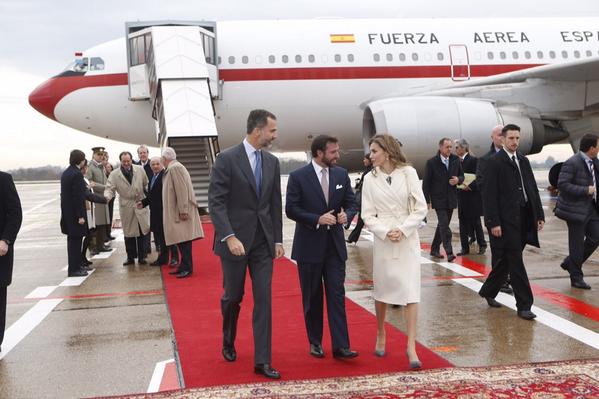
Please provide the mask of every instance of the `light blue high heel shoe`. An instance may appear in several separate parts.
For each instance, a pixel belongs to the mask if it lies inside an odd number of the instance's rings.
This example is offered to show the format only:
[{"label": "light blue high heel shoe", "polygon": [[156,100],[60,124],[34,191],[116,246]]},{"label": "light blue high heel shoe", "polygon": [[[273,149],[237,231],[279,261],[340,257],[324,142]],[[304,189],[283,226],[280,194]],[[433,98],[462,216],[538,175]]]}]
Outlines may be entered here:
[{"label": "light blue high heel shoe", "polygon": [[412,370],[420,369],[422,368],[422,364],[420,360],[416,360],[414,361],[410,360],[408,353],[409,352],[406,352],[406,356],[408,357],[409,364],[409,368]]},{"label": "light blue high heel shoe", "polygon": [[379,341],[377,336],[377,340],[375,346],[375,350],[374,352],[375,356],[382,357],[385,355],[385,344],[382,345],[382,349],[381,350],[381,345],[379,345]]}]

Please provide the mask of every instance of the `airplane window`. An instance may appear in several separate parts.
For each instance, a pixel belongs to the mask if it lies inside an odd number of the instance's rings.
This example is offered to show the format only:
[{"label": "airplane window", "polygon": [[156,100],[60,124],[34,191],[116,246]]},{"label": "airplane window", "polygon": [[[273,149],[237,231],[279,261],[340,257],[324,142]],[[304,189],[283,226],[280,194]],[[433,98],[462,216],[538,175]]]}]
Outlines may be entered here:
[{"label": "airplane window", "polygon": [[341,55],[337,54],[335,54],[334,57],[335,62],[339,63],[340,61],[341,63]]},{"label": "airplane window", "polygon": [[311,63],[314,63],[315,61],[315,56],[312,54],[311,53],[308,57],[308,61]]},{"label": "airplane window", "polygon": [[386,60],[390,62],[393,61],[393,55],[391,53],[387,53],[386,56]]},{"label": "airplane window", "polygon": [[549,53],[549,57],[553,59],[557,58],[556,57],[556,55],[555,51],[550,51]]},{"label": "airplane window", "polygon": [[490,51],[487,53],[487,57],[489,60],[493,60],[494,58],[494,53]]},{"label": "airplane window", "polygon": [[499,54],[501,59],[506,59],[506,53],[503,51],[502,50]]},{"label": "airplane window", "polygon": [[439,61],[443,61],[444,59],[444,54],[442,52],[438,52],[437,54],[437,58]]},{"label": "airplane window", "polygon": [[576,58],[580,58],[581,54],[580,55],[580,51],[576,50],[574,52],[574,57]]},{"label": "airplane window", "polygon": [[404,53],[400,53],[399,56],[399,60],[403,62],[406,61],[406,55]]},{"label": "airplane window", "polygon": [[354,62],[354,55],[352,54],[348,54],[347,56],[347,60],[350,62]]},{"label": "airplane window", "polygon": [[273,55],[269,55],[268,60],[269,63],[271,64],[275,63],[275,56]]},{"label": "airplane window", "polygon": [[255,59],[255,63],[257,64],[261,64],[262,62],[262,57],[260,56],[256,56]]},{"label": "airplane window", "polygon": [[249,62],[249,58],[247,56],[243,56],[242,58],[242,62],[243,64],[247,64]]},{"label": "airplane window", "polygon": [[288,63],[289,57],[287,55],[283,55],[282,58],[282,62],[284,63]]},{"label": "airplane window", "polygon": [[295,57],[295,61],[296,63],[300,63],[302,62],[302,58],[301,55],[296,55]]},{"label": "airplane window", "polygon": [[524,55],[526,59],[531,59],[532,55],[531,57],[531,53],[530,51],[526,51],[525,50]]},{"label": "airplane window", "polygon": [[586,56],[588,57],[592,57],[592,52],[589,50],[586,51]]},{"label": "airplane window", "polygon": [[104,70],[105,68],[105,64],[102,58],[98,57],[91,57],[90,60],[90,71],[95,71]]},{"label": "airplane window", "polygon": [[380,55],[377,53],[376,52],[373,56],[373,58],[375,62],[379,62],[380,60]]},{"label": "airplane window", "polygon": [[228,59],[228,63],[230,64],[234,64],[235,62],[235,57],[233,56],[229,56]]},{"label": "airplane window", "polygon": [[568,52],[565,50],[564,49],[561,53],[563,59],[564,57],[564,59],[568,58]]},{"label": "airplane window", "polygon": [[519,58],[519,53],[517,51],[513,51],[512,54],[513,59],[515,59],[515,60]]},{"label": "airplane window", "polygon": [[412,53],[412,55],[411,56],[413,61],[418,61],[419,57],[417,53]]},{"label": "airplane window", "polygon": [[544,55],[542,51],[537,51],[537,58],[539,59],[543,59]]},{"label": "airplane window", "polygon": [[68,69],[69,69],[76,72],[87,72],[88,68],[88,58],[79,58],[81,59],[76,59],[73,63]]},{"label": "airplane window", "polygon": [[221,65],[222,64],[222,60],[221,56],[218,56],[217,59],[218,65]]}]

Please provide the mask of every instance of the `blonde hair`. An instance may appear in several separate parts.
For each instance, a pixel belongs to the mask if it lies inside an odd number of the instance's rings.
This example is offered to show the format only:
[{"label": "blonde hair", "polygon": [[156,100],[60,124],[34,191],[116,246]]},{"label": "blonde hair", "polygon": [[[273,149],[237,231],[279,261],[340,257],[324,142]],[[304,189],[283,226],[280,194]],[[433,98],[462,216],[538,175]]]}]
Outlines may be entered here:
[{"label": "blonde hair", "polygon": [[[402,151],[400,142],[392,136],[388,134],[384,133],[385,134],[378,134],[371,138],[369,142],[369,146],[375,143],[388,155],[389,162],[393,165],[394,169],[400,167],[409,165],[407,159]],[[376,176],[376,169],[373,169],[372,173]]]}]

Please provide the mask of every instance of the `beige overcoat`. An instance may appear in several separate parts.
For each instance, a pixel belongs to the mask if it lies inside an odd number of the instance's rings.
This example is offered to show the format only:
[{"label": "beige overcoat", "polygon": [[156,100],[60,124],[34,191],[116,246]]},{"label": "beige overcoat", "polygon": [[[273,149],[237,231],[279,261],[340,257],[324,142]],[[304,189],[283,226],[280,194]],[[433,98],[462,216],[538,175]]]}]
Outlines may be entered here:
[{"label": "beige overcoat", "polygon": [[[104,195],[107,179],[103,164],[97,164],[93,159],[89,163],[87,171],[85,176],[90,182],[94,182],[94,185],[92,189],[94,193],[100,196]],[[95,224],[99,226],[104,225],[108,225],[110,222],[109,209],[107,204],[94,203],[95,211]]]},{"label": "beige overcoat", "polygon": [[121,168],[116,169],[109,175],[104,193],[104,196],[109,200],[115,196],[115,192],[119,194],[119,210],[122,223],[123,231],[125,237],[138,237],[142,234],[147,234],[150,230],[150,212],[148,207],[137,209],[136,205],[136,201],[146,198],[144,191],[148,185],[148,179],[143,167],[136,165],[132,165],[133,171],[132,183],[130,184],[122,173]]},{"label": "beige overcoat", "polygon": [[[391,304],[403,305],[420,302],[421,275],[420,270],[420,244],[418,228],[427,214],[427,204],[415,169],[410,166],[404,166],[396,169],[389,176],[377,168],[375,173],[368,173],[364,178],[362,189],[362,202],[361,215],[366,226],[374,234],[373,257],[373,271],[374,299]],[[386,233],[395,228],[401,229],[405,237],[400,242],[391,242]],[[407,201],[412,201],[411,207]]]},{"label": "beige overcoat", "polygon": [[[165,240],[167,245],[171,245],[204,237],[196,202],[195,195],[190,175],[185,167],[175,160],[170,163],[165,171],[162,179],[163,189],[162,193],[163,203],[163,220]],[[179,216],[182,212],[189,215],[188,220],[181,220]]]}]

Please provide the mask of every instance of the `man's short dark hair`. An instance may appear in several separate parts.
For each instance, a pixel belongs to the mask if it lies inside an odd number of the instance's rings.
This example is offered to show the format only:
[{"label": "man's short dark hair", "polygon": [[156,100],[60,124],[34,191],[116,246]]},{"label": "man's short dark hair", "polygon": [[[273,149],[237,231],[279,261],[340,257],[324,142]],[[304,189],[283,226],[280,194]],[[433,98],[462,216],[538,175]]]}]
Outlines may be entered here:
[{"label": "man's short dark hair", "polygon": [[79,165],[84,159],[85,161],[85,155],[83,151],[76,149],[71,151],[69,159],[69,164],[73,166]]},{"label": "man's short dark hair", "polygon": [[598,136],[594,134],[585,134],[581,139],[579,146],[580,151],[582,152],[586,152],[592,147],[597,147],[597,141],[599,138],[599,136]]},{"label": "man's short dark hair", "polygon": [[319,150],[323,152],[323,154],[326,150],[328,143],[338,143],[338,139],[336,137],[325,135],[320,135],[313,139],[311,146],[311,151],[312,157],[317,157],[317,151]]},{"label": "man's short dark hair", "polygon": [[519,126],[514,124],[506,124],[502,129],[501,135],[504,137],[506,137],[508,131],[510,130],[514,130],[520,132],[521,130]]},{"label": "man's short dark hair", "polygon": [[440,139],[438,145],[441,146],[443,145],[445,141],[449,141],[451,142],[452,140],[450,138],[444,137]]},{"label": "man's short dark hair", "polygon": [[275,115],[268,111],[261,109],[256,109],[251,111],[248,117],[247,124],[247,134],[251,134],[254,130],[256,128],[260,129],[267,125],[268,121],[267,119],[270,118],[276,120]]},{"label": "man's short dark hair", "polygon": [[132,153],[128,151],[124,151],[119,154],[119,160],[122,161],[122,157],[125,155],[129,155],[132,160],[133,158]]}]

